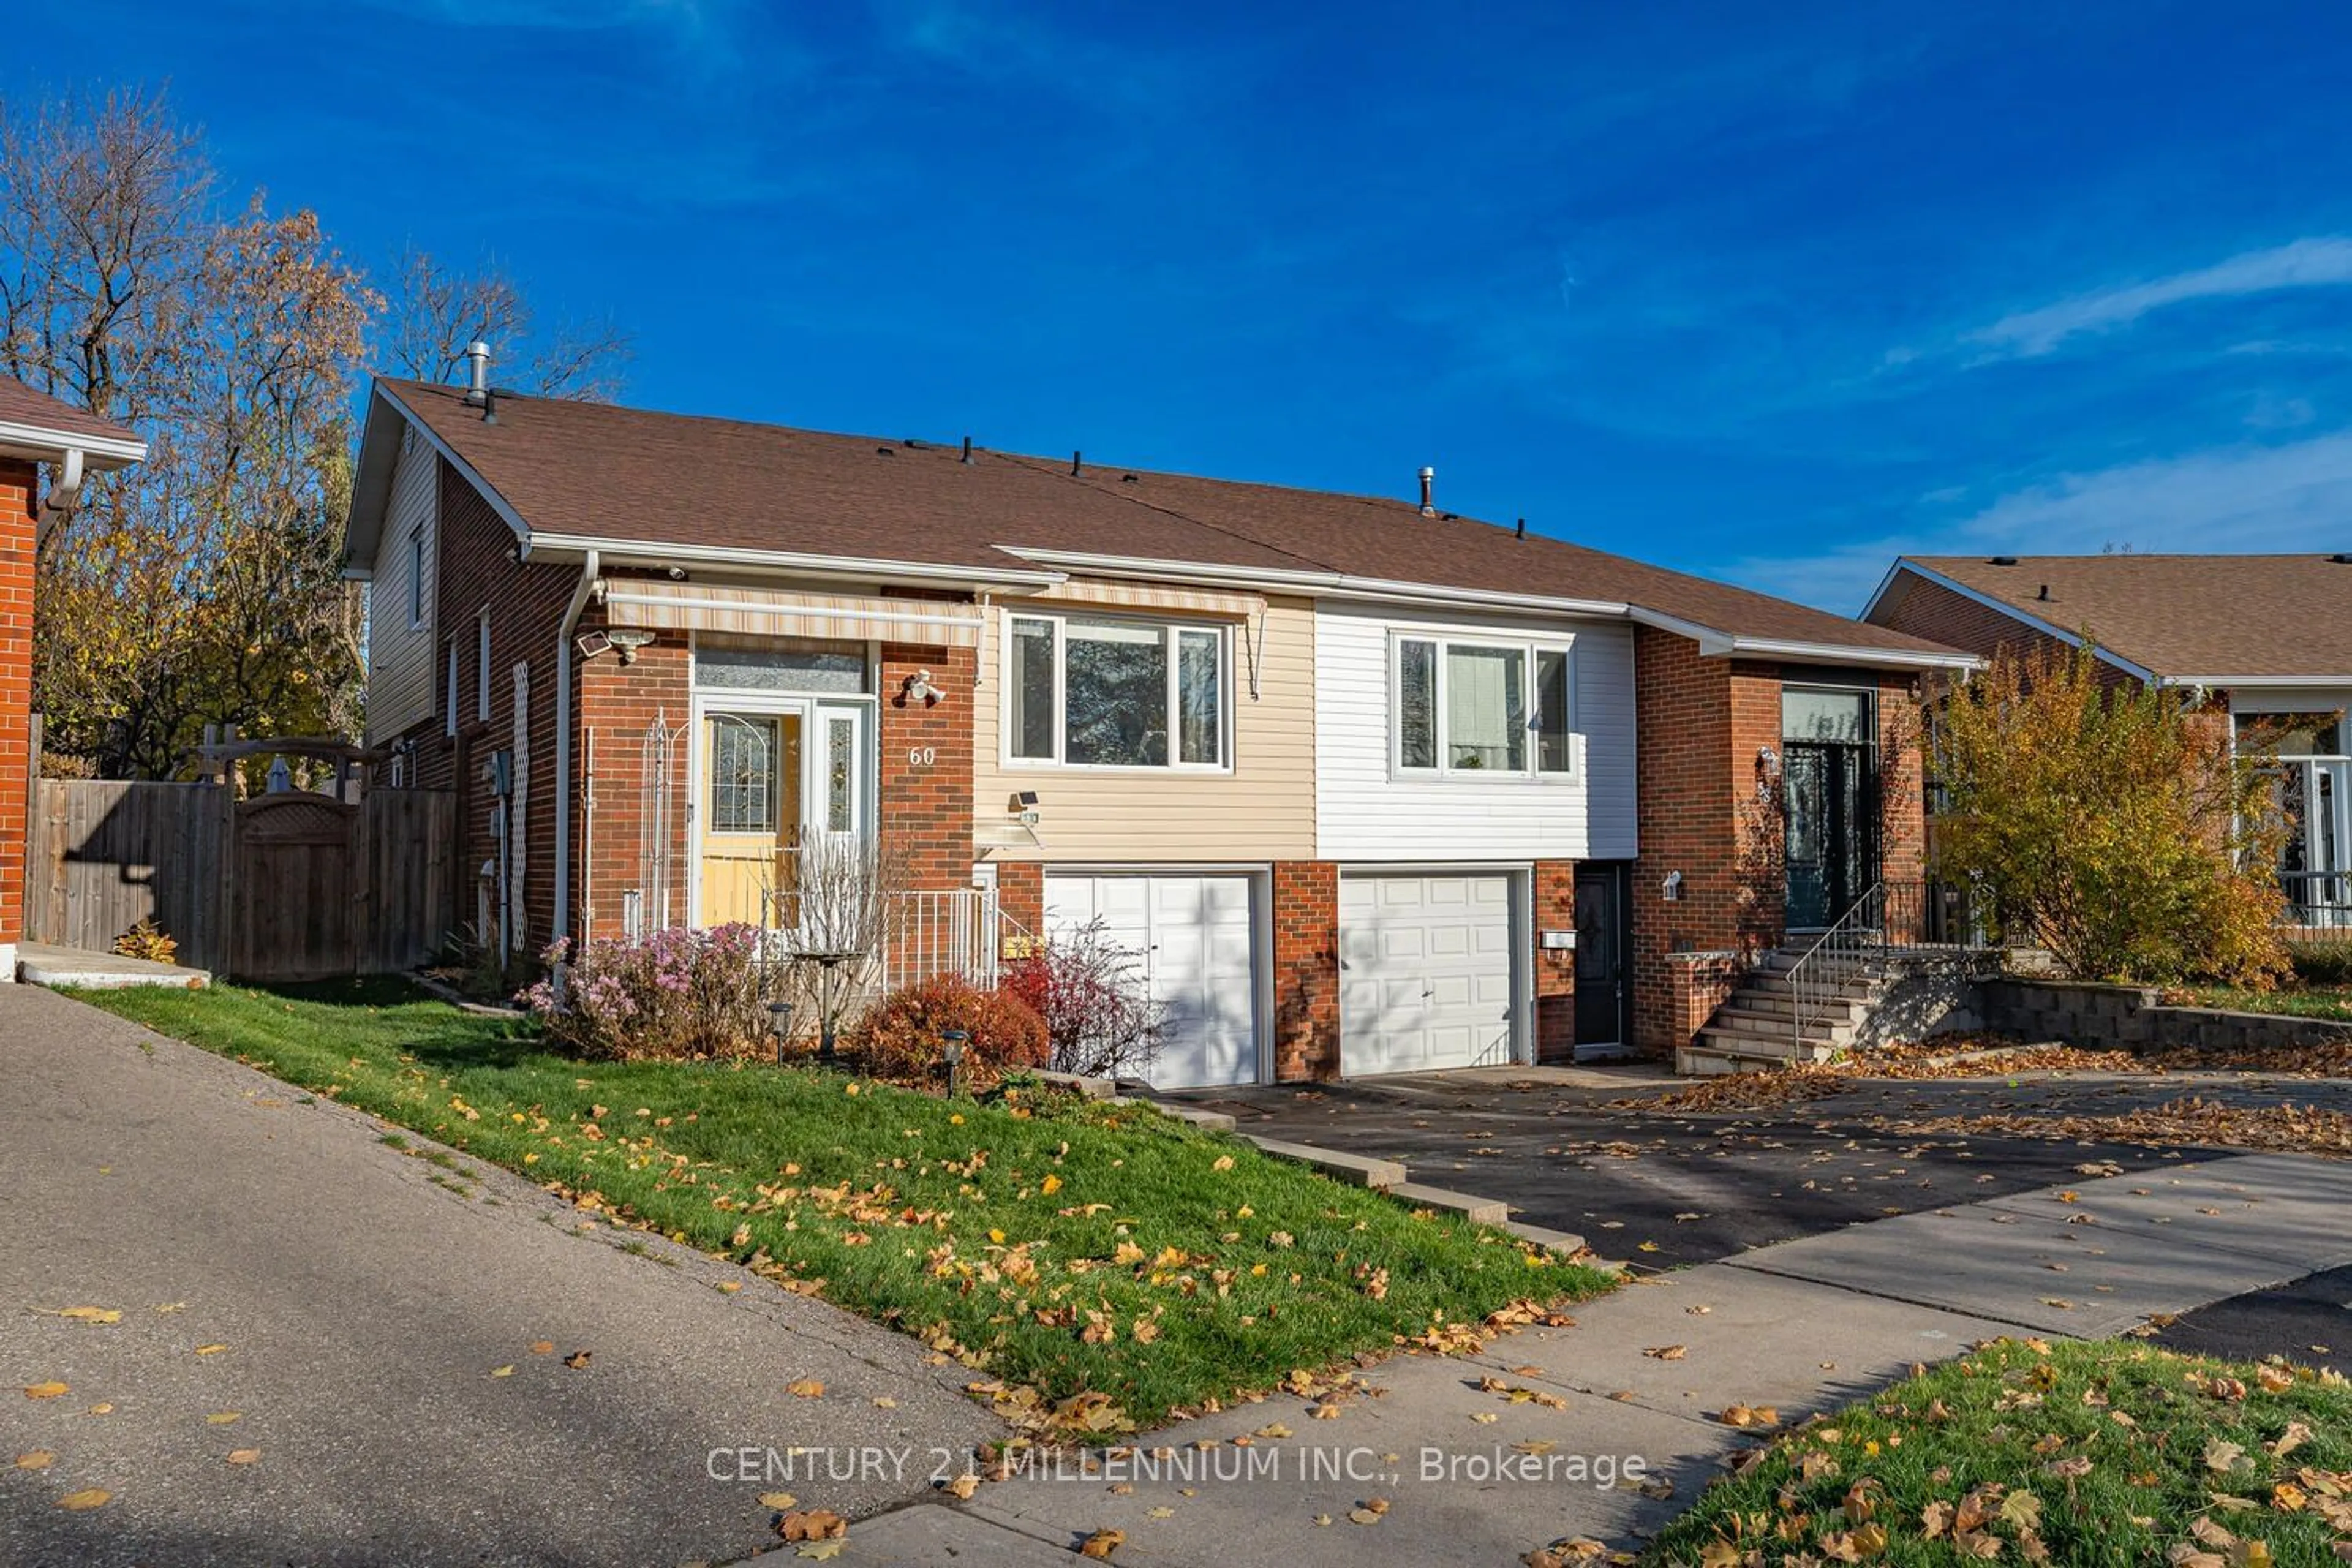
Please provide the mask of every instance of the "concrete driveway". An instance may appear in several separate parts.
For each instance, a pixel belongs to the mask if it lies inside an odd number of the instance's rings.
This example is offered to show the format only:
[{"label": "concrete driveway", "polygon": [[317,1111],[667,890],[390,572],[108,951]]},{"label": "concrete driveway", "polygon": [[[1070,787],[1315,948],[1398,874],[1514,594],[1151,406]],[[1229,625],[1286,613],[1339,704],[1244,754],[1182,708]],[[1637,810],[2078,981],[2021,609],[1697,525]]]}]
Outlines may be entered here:
[{"label": "concrete driveway", "polygon": [[2352,1110],[2352,1083],[2235,1073],[2144,1075],[2051,1071],[1930,1080],[1862,1079],[1846,1094],[1752,1110],[1696,1114],[1625,1108],[1689,1085],[1650,1068],[1495,1070],[1315,1085],[1210,1090],[1168,1097],[1234,1114],[1242,1131],[1406,1162],[1417,1181],[1507,1200],[1521,1220],[1584,1237],[1599,1253],[1648,1268],[1701,1263],[1867,1221],[1979,1201],[2075,1180],[2083,1164],[2108,1161],[2127,1173],[2168,1165],[2201,1152],[2053,1138],[1903,1131],[1900,1123],[1957,1114],[2011,1113],[2054,1124],[2074,1115],[2112,1114],[2191,1094],[2247,1103],[2312,1102]]},{"label": "concrete driveway", "polygon": [[[929,1366],[915,1342],[657,1239],[597,1227],[529,1184],[461,1157],[445,1166],[388,1145],[373,1121],[47,992],[0,985],[0,1138],[11,1179],[0,1247],[0,1454],[51,1454],[47,1467],[0,1472],[0,1561],[27,1568],[127,1564],[667,1564],[738,1557],[777,1542],[762,1492],[860,1516],[926,1492],[932,1465],[1002,1431],[958,1392],[968,1373]],[[93,1488],[111,1494],[102,1506],[73,1512],[58,1500]],[[121,1314],[107,1323],[55,1315],[77,1306]],[[786,1384],[821,1379],[822,1398],[792,1397]],[[53,1383],[68,1391],[37,1399],[17,1391]]]}]

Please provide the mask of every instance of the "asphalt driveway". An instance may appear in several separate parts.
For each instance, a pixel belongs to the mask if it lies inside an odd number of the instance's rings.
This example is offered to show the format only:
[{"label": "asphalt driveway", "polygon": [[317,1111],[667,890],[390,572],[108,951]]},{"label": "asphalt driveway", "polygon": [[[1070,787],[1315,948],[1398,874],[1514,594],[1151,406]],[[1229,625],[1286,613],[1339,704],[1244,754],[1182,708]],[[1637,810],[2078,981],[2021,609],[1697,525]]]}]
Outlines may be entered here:
[{"label": "asphalt driveway", "polygon": [[[1243,1131],[1406,1162],[1415,1180],[1507,1200],[1526,1222],[1582,1235],[1599,1253],[1646,1268],[1696,1264],[1872,1220],[1979,1201],[2074,1180],[2083,1165],[2110,1163],[2126,1173],[2171,1164],[2203,1152],[2065,1137],[2061,1124],[2073,1116],[2111,1114],[2190,1094],[2252,1103],[2313,1102],[2352,1110],[2352,1084],[2238,1074],[2157,1075],[2049,1072],[1927,1080],[1862,1079],[1846,1094],[1752,1110],[1696,1114],[1626,1108],[1689,1086],[1648,1068],[1496,1071],[1209,1091],[1169,1097],[1234,1114]],[[1904,1132],[1897,1124],[1959,1113],[2022,1115],[2052,1125],[2053,1137]]]},{"label": "asphalt driveway", "polygon": [[[667,1564],[738,1557],[777,1542],[761,1493],[790,1491],[805,1506],[862,1515],[926,1492],[936,1450],[956,1458],[1002,1429],[960,1393],[962,1368],[931,1366],[916,1342],[656,1238],[595,1226],[530,1184],[469,1160],[392,1145],[373,1121],[45,991],[0,985],[0,1142],[10,1187],[0,1218],[0,1438],[5,1455],[49,1455],[0,1472],[0,1562],[32,1568],[118,1564]],[[79,1512],[59,1500],[93,1489],[110,1497]],[[821,1397],[786,1393],[800,1379],[822,1381]],[[119,1321],[57,1315],[79,1307]]]}]

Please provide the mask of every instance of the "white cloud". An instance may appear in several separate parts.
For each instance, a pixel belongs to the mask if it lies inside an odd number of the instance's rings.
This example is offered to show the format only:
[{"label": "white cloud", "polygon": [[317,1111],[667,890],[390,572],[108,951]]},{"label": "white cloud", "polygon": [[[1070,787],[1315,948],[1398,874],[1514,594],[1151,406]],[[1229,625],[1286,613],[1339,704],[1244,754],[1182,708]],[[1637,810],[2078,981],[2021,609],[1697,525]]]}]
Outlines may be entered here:
[{"label": "white cloud", "polygon": [[2352,429],[2287,445],[2223,448],[2076,474],[2013,491],[1942,526],[1922,525],[1812,555],[1752,558],[1731,568],[1730,575],[1750,586],[1845,614],[1858,614],[1897,554],[2094,553],[2110,545],[2147,552],[2319,552],[2352,549]]},{"label": "white cloud", "polygon": [[2048,353],[2071,335],[2126,326],[2161,308],[2195,300],[2238,296],[2286,289],[2352,284],[2352,238],[2315,237],[2235,256],[2214,265],[2136,284],[2093,291],[2047,306],[2010,315],[1969,335],[1971,341],[1993,349],[1996,357],[2030,357]]}]

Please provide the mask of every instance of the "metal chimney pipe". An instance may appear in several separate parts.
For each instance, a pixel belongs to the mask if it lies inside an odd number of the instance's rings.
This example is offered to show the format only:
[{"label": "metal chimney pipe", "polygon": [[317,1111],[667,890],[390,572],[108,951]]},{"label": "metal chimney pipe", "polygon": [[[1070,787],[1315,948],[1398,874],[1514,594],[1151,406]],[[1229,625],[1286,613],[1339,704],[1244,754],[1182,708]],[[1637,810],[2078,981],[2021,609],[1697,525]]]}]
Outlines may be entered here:
[{"label": "metal chimney pipe", "polygon": [[1433,517],[1436,515],[1433,500],[1433,467],[1423,466],[1419,471],[1421,492],[1420,512],[1426,517]]},{"label": "metal chimney pipe", "polygon": [[468,387],[464,400],[468,405],[482,406],[487,402],[489,348],[486,342],[476,340],[467,343],[463,352],[468,363]]}]

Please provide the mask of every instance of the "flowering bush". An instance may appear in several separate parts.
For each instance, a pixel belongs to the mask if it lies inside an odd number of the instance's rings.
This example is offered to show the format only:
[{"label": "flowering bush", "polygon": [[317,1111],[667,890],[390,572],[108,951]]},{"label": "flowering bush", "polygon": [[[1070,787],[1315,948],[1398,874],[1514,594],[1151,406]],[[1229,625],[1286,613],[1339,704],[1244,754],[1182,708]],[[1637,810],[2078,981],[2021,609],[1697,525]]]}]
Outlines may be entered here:
[{"label": "flowering bush", "polygon": [[1008,1070],[1045,1066],[1050,1047],[1045,1024],[1025,1002],[1002,990],[982,990],[958,975],[940,974],[902,987],[882,997],[853,1027],[847,1044],[876,1076],[917,1080],[931,1076],[941,1060],[941,1036],[949,1029],[961,1029],[968,1035],[963,1071],[982,1080]]},{"label": "flowering bush", "polygon": [[1164,1010],[1151,1000],[1139,958],[1112,940],[1099,920],[1050,939],[1042,949],[1009,968],[1003,987],[1029,1005],[1044,1019],[1051,1043],[1050,1067],[1055,1070],[1090,1076],[1141,1076],[1157,1055],[1164,1027]]},{"label": "flowering bush", "polygon": [[[658,931],[637,942],[606,939],[589,941],[570,963],[561,996],[552,975],[525,989],[520,997],[558,1047],[584,1058],[606,1060],[670,1060],[740,1054],[759,1048],[767,1037],[768,1017],[759,984],[760,930],[740,922],[702,931],[677,929]],[[564,962],[571,945],[566,939],[541,954],[550,964]]]}]

